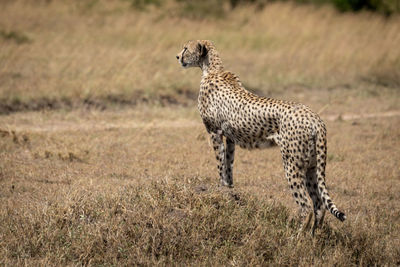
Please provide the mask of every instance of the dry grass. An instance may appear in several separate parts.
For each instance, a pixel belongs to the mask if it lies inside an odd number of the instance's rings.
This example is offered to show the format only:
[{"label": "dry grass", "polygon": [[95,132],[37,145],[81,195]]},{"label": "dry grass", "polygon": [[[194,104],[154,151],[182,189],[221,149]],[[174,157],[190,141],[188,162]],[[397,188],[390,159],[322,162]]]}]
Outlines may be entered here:
[{"label": "dry grass", "polygon": [[[395,266],[400,264],[400,174],[399,59],[400,25],[398,16],[387,20],[371,14],[341,15],[328,8],[317,9],[276,3],[255,14],[250,7],[238,8],[224,20],[209,19],[193,21],[168,15],[172,9],[143,13],[131,10],[126,1],[53,1],[49,2],[5,1],[0,12],[0,107],[0,234],[0,266],[42,265],[49,266],[72,265],[283,265]],[[245,84],[258,93],[302,102],[319,112],[327,122],[328,132],[327,184],[333,198],[349,219],[343,224],[328,214],[324,227],[312,238],[308,235],[295,239],[298,224],[291,218],[296,209],[284,179],[282,163],[277,148],[258,151],[237,150],[234,173],[235,189],[218,188],[214,156],[194,104],[200,76],[199,70],[181,70],[173,58],[184,40],[200,38],[214,39],[228,68],[240,75]],[[381,112],[395,116],[360,118],[346,114],[371,114]],[[39,109],[43,111],[6,113],[11,111]],[[193,104],[161,106],[157,103]]]},{"label": "dry grass", "polygon": [[74,102],[97,103],[107,105],[117,103],[135,104],[143,101],[181,103],[194,98],[198,87],[199,75],[197,71],[185,72],[177,67],[175,55],[187,39],[209,39],[214,40],[228,68],[237,73],[248,86],[260,93],[290,98],[286,88],[299,87],[319,89],[346,88],[376,91],[376,86],[398,88],[400,81],[400,19],[397,15],[387,19],[375,14],[363,13],[357,15],[339,14],[332,9],[278,3],[269,5],[261,12],[254,12],[253,7],[239,8],[230,13],[222,20],[211,19],[193,20],[177,17],[173,4],[164,5],[164,9],[151,12],[138,12],[129,7],[129,1],[81,1],[72,3],[65,1],[42,1],[5,1],[0,12],[0,31],[4,33],[0,39],[0,88],[2,111],[17,109],[40,109],[48,106],[53,107],[74,106]]}]

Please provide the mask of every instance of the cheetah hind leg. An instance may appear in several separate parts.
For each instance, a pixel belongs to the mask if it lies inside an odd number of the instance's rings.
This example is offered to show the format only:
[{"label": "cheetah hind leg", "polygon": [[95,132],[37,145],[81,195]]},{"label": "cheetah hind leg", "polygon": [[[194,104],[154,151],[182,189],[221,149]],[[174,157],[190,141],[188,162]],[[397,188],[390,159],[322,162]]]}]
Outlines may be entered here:
[{"label": "cheetah hind leg", "polygon": [[322,225],[324,219],[325,213],[326,210],[323,202],[319,195],[317,186],[318,186],[316,174],[316,167],[312,167],[307,170],[306,179],[306,184],[308,192],[311,198],[313,203],[314,215],[314,223],[312,229],[312,236],[314,236],[315,232],[316,229]]},{"label": "cheetah hind leg", "polygon": [[284,159],[284,166],[287,180],[292,193],[292,195],[296,203],[299,207],[299,218],[301,222],[301,226],[298,233],[298,236],[305,232],[310,227],[310,223],[312,216],[312,212],[310,212],[311,208],[309,202],[306,191],[305,182],[306,174],[304,168],[301,168],[299,164],[295,164],[295,159],[290,157],[288,158],[283,157]]}]

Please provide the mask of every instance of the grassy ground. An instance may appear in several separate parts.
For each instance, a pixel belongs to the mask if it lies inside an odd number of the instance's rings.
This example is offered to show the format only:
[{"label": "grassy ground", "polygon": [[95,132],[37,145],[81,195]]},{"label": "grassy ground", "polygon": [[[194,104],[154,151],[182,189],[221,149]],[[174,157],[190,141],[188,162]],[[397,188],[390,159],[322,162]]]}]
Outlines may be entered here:
[{"label": "grassy ground", "polygon": [[[371,14],[341,15],[328,8],[318,9],[273,3],[254,15],[251,7],[238,8],[224,20],[209,19],[192,21],[174,15],[172,5],[165,10],[143,13],[129,9],[129,3],[124,1],[52,2],[5,1],[0,12],[0,97],[0,265],[155,265],[287,265],[392,266],[400,264],[400,166],[400,139],[399,18],[393,17],[387,20]],[[216,163],[203,126],[195,108],[195,101],[200,75],[200,70],[182,70],[174,58],[184,40],[199,38],[214,39],[227,67],[237,73],[248,87],[257,93],[305,103],[320,114],[327,123],[328,133],[327,186],[334,200],[349,218],[343,224],[328,214],[324,227],[312,238],[308,235],[295,238],[298,225],[292,218],[296,209],[284,179],[282,163],[277,148],[255,151],[237,150],[234,172],[235,188],[231,190],[218,187]]]},{"label": "grassy ground", "polygon": [[326,263],[330,265],[399,265],[400,249],[399,164],[400,155],[398,149],[400,142],[399,117],[344,121],[328,121],[329,139],[327,178],[329,189],[339,207],[347,213],[348,220],[343,224],[328,214],[325,227],[313,239],[307,235],[298,240],[293,238],[299,225],[289,219],[296,211],[284,178],[279,152],[275,149],[252,151],[238,150],[234,173],[235,190],[223,190],[217,186],[217,175],[212,149],[207,143],[206,134],[194,110],[186,108],[143,108],[115,111],[83,111],[48,113],[25,113],[2,117],[2,125],[8,125],[0,140],[1,207],[0,252],[2,265],[27,264],[59,265],[68,264],[118,265],[123,264],[207,264],[240,265],[244,264],[319,265]]}]

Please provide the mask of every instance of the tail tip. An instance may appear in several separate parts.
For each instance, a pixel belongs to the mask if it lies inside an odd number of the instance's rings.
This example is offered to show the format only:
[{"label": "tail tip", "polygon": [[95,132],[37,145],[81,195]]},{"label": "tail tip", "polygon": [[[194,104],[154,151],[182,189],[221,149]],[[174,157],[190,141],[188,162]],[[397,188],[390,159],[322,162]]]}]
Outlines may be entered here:
[{"label": "tail tip", "polygon": [[339,220],[343,222],[344,221],[346,220],[346,215],[344,213],[340,212],[339,211],[338,218]]}]

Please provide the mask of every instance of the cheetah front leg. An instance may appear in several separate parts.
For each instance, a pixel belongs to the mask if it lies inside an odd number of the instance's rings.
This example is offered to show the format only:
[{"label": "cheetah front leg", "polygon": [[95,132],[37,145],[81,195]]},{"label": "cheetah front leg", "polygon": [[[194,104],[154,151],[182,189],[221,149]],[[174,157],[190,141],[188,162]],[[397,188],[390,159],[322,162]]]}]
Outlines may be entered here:
[{"label": "cheetah front leg", "polygon": [[213,147],[217,161],[220,180],[221,185],[231,187],[233,186],[232,171],[233,164],[234,158],[234,151],[235,149],[234,144],[231,140],[227,139],[227,146],[226,151],[223,139],[222,130],[217,133],[211,133],[211,139]]},{"label": "cheetah front leg", "polygon": [[225,181],[228,186],[232,187],[233,185],[233,168],[235,149],[235,142],[228,138],[226,138],[226,143],[225,160],[226,172],[226,176],[227,180]]}]

